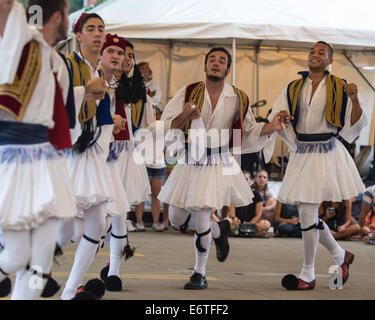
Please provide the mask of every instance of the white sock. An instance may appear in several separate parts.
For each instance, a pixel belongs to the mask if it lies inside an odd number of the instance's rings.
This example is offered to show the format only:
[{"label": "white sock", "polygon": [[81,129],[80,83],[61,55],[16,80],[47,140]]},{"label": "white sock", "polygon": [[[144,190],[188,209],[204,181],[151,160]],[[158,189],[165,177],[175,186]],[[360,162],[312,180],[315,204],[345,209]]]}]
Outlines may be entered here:
[{"label": "white sock", "polygon": [[[178,228],[186,222],[188,218],[189,218],[188,229],[193,230],[197,229],[196,228],[195,223],[195,218],[186,210],[182,208],[176,207],[171,205],[169,208],[169,219],[174,226]],[[194,224],[192,224],[192,221],[194,221]],[[189,214],[190,215],[190,219],[189,216]]]},{"label": "white sock", "polygon": [[80,242],[77,248],[73,265],[67,282],[61,297],[62,300],[70,300],[76,295],[76,291],[82,282],[85,274],[91,265],[95,257],[98,248],[98,244],[93,243],[87,240],[83,237]]},{"label": "white sock", "polygon": [[301,272],[299,276],[302,280],[306,282],[310,282],[314,280],[315,278],[315,274],[314,265],[307,265],[303,264],[303,267]]},{"label": "white sock", "polygon": [[104,243],[108,246],[106,247],[110,248],[111,232],[112,231],[108,232],[107,232],[104,238]]},{"label": "white sock", "polygon": [[210,221],[210,227],[213,240],[214,239],[216,239],[220,237],[221,233],[219,225],[217,222]]},{"label": "white sock", "polygon": [[0,228],[0,252],[5,246],[5,245],[2,232]]},{"label": "white sock", "polygon": [[[185,224],[190,214],[190,218],[188,224],[188,229],[193,230],[200,234],[205,232],[210,229],[211,225],[212,225],[210,221],[211,210],[194,211],[190,213],[190,212],[184,209],[173,206],[169,206],[169,219],[174,226],[179,227],[184,224]],[[205,277],[206,269],[206,265],[209,254],[210,249],[212,240],[212,234],[210,231],[208,234],[200,238],[200,245],[207,250],[204,252],[200,252],[196,245],[196,241],[198,237],[196,233],[195,233],[193,238],[195,251],[195,262],[194,271],[201,274]],[[218,226],[216,222],[216,226],[213,226],[214,230],[217,236],[217,231],[220,237],[220,230],[217,230]]]},{"label": "white sock", "polygon": [[310,282],[315,279],[314,268],[316,252],[318,244],[319,238],[319,233],[316,228],[308,231],[302,232],[304,251],[304,261],[302,270],[300,274],[300,278],[306,282]]},{"label": "white sock", "polygon": [[65,245],[69,244],[72,239],[73,239],[74,233],[74,218],[70,219],[61,219],[58,224],[57,240],[56,238],[56,240],[60,247],[64,247]]},{"label": "white sock", "polygon": [[344,261],[345,254],[345,250],[339,245],[332,235],[328,226],[323,220],[324,230],[319,230],[319,241],[332,255],[336,264],[340,266]]},{"label": "white sock", "polygon": [[[302,231],[304,260],[302,269],[299,277],[306,282],[310,282],[315,279],[314,266],[315,262],[316,252],[319,240],[319,231],[315,228],[310,229],[309,231]],[[301,204],[298,209],[299,209],[299,213],[301,225],[301,229],[305,229],[309,227],[318,222],[318,211],[319,205],[309,204]]]},{"label": "white sock", "polygon": [[[196,260],[194,268],[195,272],[199,273],[204,277],[206,273],[206,266],[208,258],[212,240],[212,235],[210,231],[209,233],[204,236],[200,237],[200,244],[202,248],[207,250],[204,252],[200,252],[196,245],[196,241],[198,237],[196,233],[194,235],[194,240],[195,256]],[[210,220],[211,210],[204,210],[202,211],[195,211],[191,214],[195,215],[196,227],[196,232],[200,234],[205,232],[210,229]]]},{"label": "white sock", "polygon": [[345,250],[341,247],[338,244],[337,247],[334,249],[330,251],[334,259],[336,265],[340,266],[344,263],[345,255]]},{"label": "white sock", "polygon": [[38,272],[36,276],[30,271],[24,271],[19,273],[16,278],[17,283],[15,284],[11,299],[14,300],[35,300],[39,299],[47,281],[47,278],[42,277],[42,275],[47,275],[51,272],[53,263],[53,257],[56,244],[56,238],[58,227],[58,219],[50,218],[43,223],[40,227],[31,231],[31,251],[30,268]]},{"label": "white sock", "polygon": [[[109,269],[108,276],[114,275],[120,277],[120,267],[123,259],[124,249],[127,244],[127,237],[123,237],[127,235],[126,215],[122,215],[120,216],[112,217],[112,229],[111,231],[112,235],[110,239],[110,265]],[[113,236],[113,235],[122,237],[121,238],[117,238]]]},{"label": "white sock", "polygon": [[110,247],[109,239],[110,239],[111,220],[111,216],[107,215],[105,219],[106,223],[106,225],[103,233],[100,240],[99,248],[102,248],[104,243],[109,247]]},{"label": "white sock", "polygon": [[4,280],[9,274],[25,268],[30,260],[31,254],[31,250],[30,231],[19,231],[3,230],[3,236],[5,247],[0,253],[0,268],[4,273],[0,272],[0,281]]},{"label": "white sock", "polygon": [[73,236],[71,240],[72,241],[75,243],[78,243],[81,239],[83,234],[84,226],[84,219],[82,218],[75,218],[74,221],[74,232]]},{"label": "white sock", "polygon": [[22,291],[22,287],[20,285],[21,281],[20,281],[24,275],[25,271],[26,273],[26,268],[25,270],[24,268],[18,271],[17,271],[13,287],[13,295],[18,291]]},{"label": "white sock", "polygon": [[106,205],[102,204],[91,208],[85,212],[84,225],[84,235],[97,242],[97,243],[90,242],[83,236],[77,248],[74,261],[73,266],[61,297],[62,300],[71,300],[75,295],[77,289],[82,282],[84,277],[95,257],[100,240],[100,238],[104,231],[105,225]]}]

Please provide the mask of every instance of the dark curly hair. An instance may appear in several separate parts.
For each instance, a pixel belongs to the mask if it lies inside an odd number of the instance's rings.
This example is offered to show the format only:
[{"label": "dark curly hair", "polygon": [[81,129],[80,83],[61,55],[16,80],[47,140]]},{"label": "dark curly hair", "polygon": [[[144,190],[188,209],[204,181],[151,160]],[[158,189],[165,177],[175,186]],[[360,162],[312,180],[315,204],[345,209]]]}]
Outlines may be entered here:
[{"label": "dark curly hair", "polygon": [[230,53],[223,47],[214,47],[206,54],[205,59],[205,66],[207,63],[209,55],[213,52],[219,51],[224,52],[227,56],[227,69],[230,68],[232,61],[232,57]]}]

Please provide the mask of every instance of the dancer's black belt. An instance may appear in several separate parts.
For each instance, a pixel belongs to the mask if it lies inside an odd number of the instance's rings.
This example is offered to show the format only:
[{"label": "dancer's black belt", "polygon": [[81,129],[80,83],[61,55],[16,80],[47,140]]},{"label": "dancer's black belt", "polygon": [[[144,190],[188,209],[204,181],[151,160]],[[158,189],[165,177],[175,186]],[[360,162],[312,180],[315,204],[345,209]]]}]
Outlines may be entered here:
[{"label": "dancer's black belt", "polygon": [[49,141],[48,134],[48,129],[46,126],[33,124],[14,122],[0,121],[0,145],[16,144],[33,144],[44,143]]},{"label": "dancer's black belt", "polygon": [[299,134],[297,133],[296,137],[298,141],[307,142],[326,141],[327,141],[336,135],[337,134],[332,133],[328,133],[312,134]]},{"label": "dancer's black belt", "polygon": [[[223,145],[225,146],[221,146],[214,148],[205,148],[205,153],[209,158],[209,156],[218,154],[227,153],[229,152],[229,145]],[[187,151],[190,149],[195,147],[190,144],[192,143],[189,143],[185,142],[185,150]]]}]

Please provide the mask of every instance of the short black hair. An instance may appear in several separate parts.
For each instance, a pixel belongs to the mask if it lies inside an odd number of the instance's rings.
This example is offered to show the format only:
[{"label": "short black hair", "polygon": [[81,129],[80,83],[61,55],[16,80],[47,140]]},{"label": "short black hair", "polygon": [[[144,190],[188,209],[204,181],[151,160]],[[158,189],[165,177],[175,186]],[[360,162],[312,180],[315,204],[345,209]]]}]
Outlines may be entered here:
[{"label": "short black hair", "polygon": [[333,47],[328,43],[324,41],[317,41],[316,44],[321,43],[319,44],[323,44],[327,46],[328,46],[328,48],[329,58],[333,58]]},{"label": "short black hair", "polygon": [[79,26],[79,33],[82,33],[83,28],[85,24],[86,24],[89,19],[94,18],[100,19],[103,23],[105,26],[105,22],[104,21],[98,14],[94,13],[89,13],[91,14],[86,15],[82,20]]},{"label": "short black hair", "polygon": [[227,69],[230,68],[232,62],[232,58],[230,53],[223,47],[214,47],[206,54],[205,59],[205,64],[206,66],[209,55],[213,52],[219,51],[224,52],[227,56]]},{"label": "short black hair", "polygon": [[45,25],[49,21],[51,17],[56,11],[60,12],[63,17],[64,15],[64,11],[66,8],[68,0],[52,0],[54,1],[48,0],[29,0],[28,3],[27,14],[27,18],[28,22],[30,18],[29,8],[33,6],[38,6],[42,9],[43,19],[43,25]]}]

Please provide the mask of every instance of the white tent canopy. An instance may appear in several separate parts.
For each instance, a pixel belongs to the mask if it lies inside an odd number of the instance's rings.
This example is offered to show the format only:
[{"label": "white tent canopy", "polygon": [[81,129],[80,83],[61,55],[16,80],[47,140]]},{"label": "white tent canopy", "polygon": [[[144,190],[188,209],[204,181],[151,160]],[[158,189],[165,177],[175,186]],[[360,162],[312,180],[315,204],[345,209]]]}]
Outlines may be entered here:
[{"label": "white tent canopy", "polygon": [[[108,0],[103,3],[86,9],[85,11],[98,13],[105,21],[107,31],[124,37],[134,42],[137,62],[144,60],[149,62],[153,71],[154,78],[162,87],[163,105],[182,86],[204,78],[204,57],[211,45],[223,45],[232,50],[234,66],[228,80],[235,79],[236,85],[248,94],[252,103],[262,99],[267,99],[267,106],[256,110],[256,115],[265,116],[284,86],[297,77],[297,71],[306,70],[307,48],[320,39],[333,45],[335,52],[332,72],[358,85],[365,104],[365,111],[369,119],[372,118],[375,94],[368,85],[348,61],[342,50],[347,50],[351,59],[374,86],[375,82],[375,54],[375,25],[373,14],[375,7],[375,0],[358,0],[354,2],[347,0],[316,0],[309,2],[298,0],[165,0]],[[370,132],[374,131],[371,124],[363,131],[359,140],[359,145],[373,144]],[[83,11],[78,11],[70,15],[70,23],[75,22]]]},{"label": "white tent canopy", "polygon": [[[316,0],[312,2],[289,0],[264,0],[260,1],[250,0],[142,0],[133,1],[125,0],[109,0],[89,11],[96,12],[105,19],[107,30],[123,34],[130,38],[141,39],[215,39],[232,38],[252,40],[306,42],[313,42],[323,39],[330,43],[339,45],[369,47],[375,48],[375,24],[373,18],[375,4],[373,0],[358,0],[354,2],[347,0]],[[72,21],[78,18],[80,11],[72,15]]]}]

